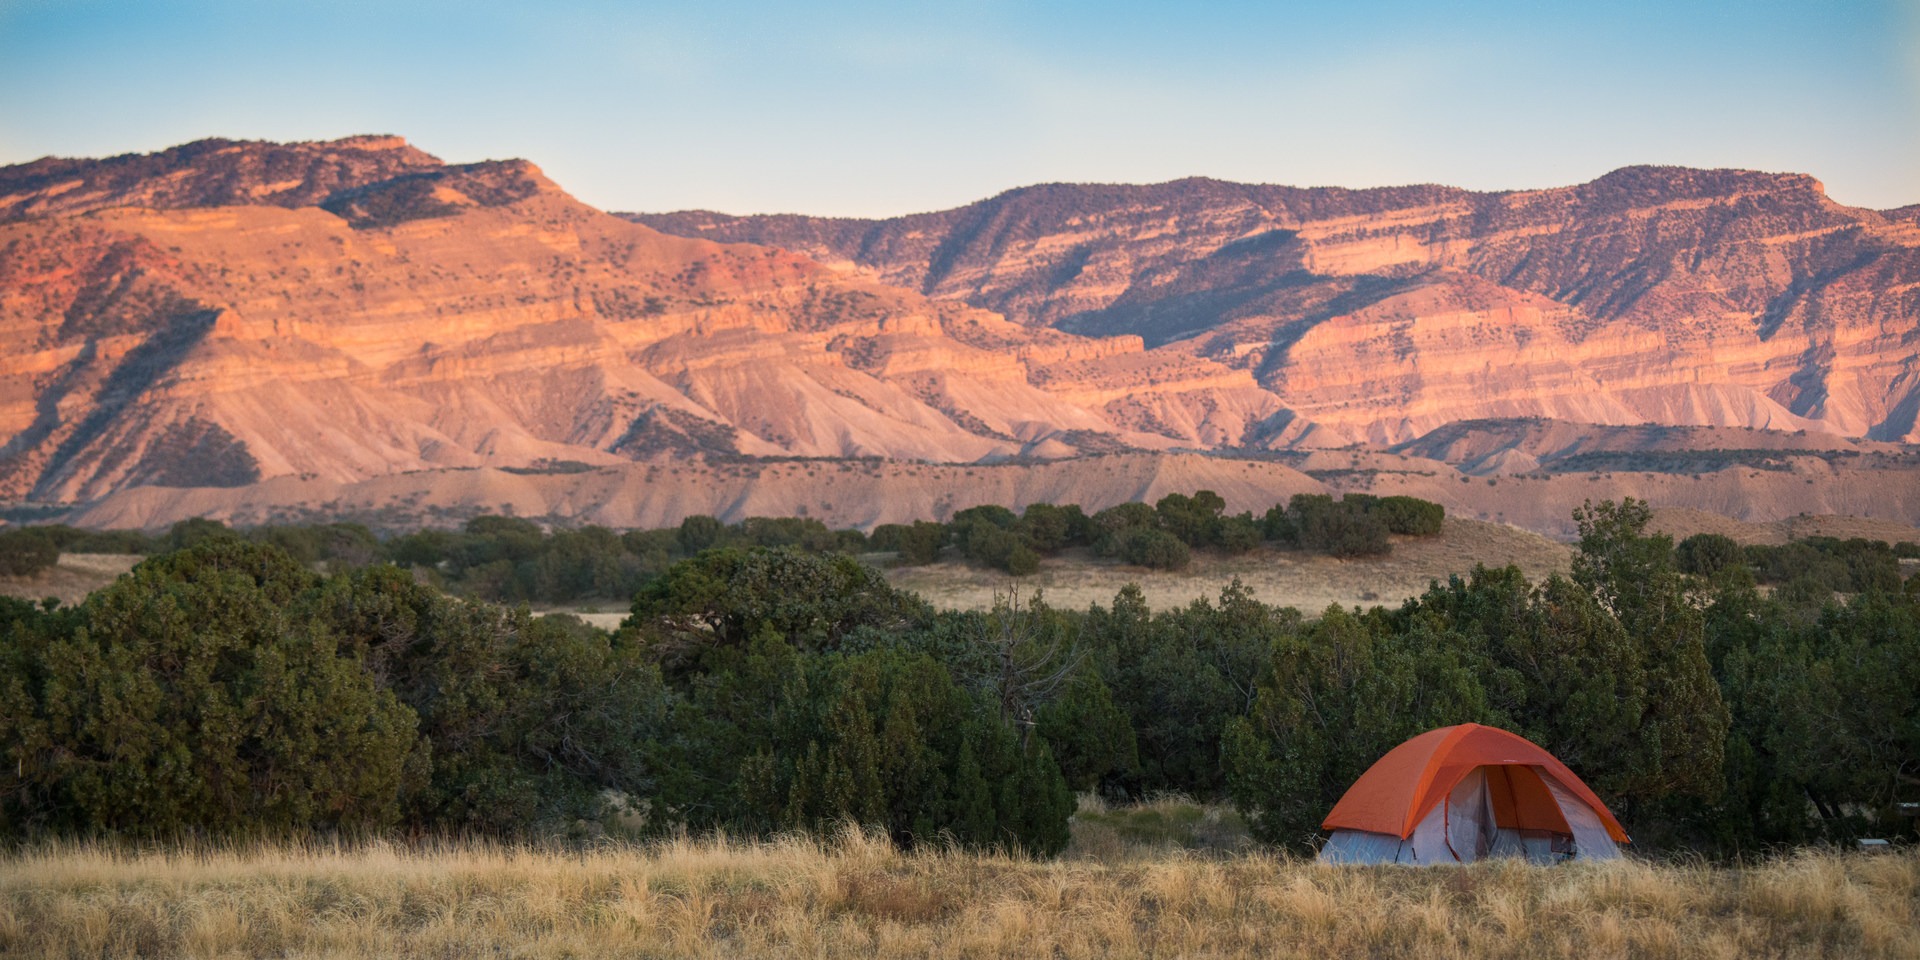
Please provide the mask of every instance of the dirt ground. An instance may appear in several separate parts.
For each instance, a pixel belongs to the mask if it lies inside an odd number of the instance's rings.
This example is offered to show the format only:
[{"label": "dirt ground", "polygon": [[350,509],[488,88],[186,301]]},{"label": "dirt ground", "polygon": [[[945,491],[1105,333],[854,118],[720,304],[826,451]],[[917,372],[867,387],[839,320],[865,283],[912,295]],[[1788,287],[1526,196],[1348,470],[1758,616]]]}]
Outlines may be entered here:
[{"label": "dirt ground", "polygon": [[1186,605],[1199,598],[1213,599],[1236,577],[1261,601],[1317,614],[1331,605],[1354,606],[1395,605],[1426,590],[1430,582],[1469,572],[1477,563],[1492,566],[1516,564],[1533,580],[1569,570],[1572,547],[1508,525],[1449,518],[1441,536],[1432,538],[1394,538],[1394,552],[1385,558],[1346,560],[1294,551],[1262,549],[1242,557],[1224,558],[1197,552],[1189,570],[1162,573],[1095,557],[1081,549],[1043,560],[1038,574],[1020,578],[954,561],[887,570],[888,581],[944,609],[991,609],[995,592],[1017,587],[1025,597],[1039,590],[1055,608],[1082,609],[1090,605],[1107,606],[1126,583],[1137,583],[1153,609]]},{"label": "dirt ground", "polygon": [[542,615],[558,613],[571,614],[593,626],[610,632],[616,630],[622,621],[629,617],[629,611],[612,604],[601,606],[592,606],[581,608],[548,608],[534,609],[534,613]]},{"label": "dirt ground", "polygon": [[[1187,604],[1198,598],[1214,598],[1237,576],[1260,600],[1316,613],[1333,604],[1351,606],[1394,605],[1425,590],[1430,581],[1470,571],[1475,564],[1494,566],[1515,563],[1535,580],[1569,567],[1572,548],[1516,527],[1482,521],[1449,519],[1441,537],[1397,539],[1389,557],[1346,561],[1293,551],[1263,549],[1241,557],[1225,558],[1199,553],[1186,572],[1158,572],[1094,557],[1086,550],[1073,550],[1043,561],[1039,573],[1018,579],[953,560],[923,567],[888,569],[888,580],[944,609],[989,609],[995,593],[1017,586],[1025,596],[1040,590],[1055,607],[1080,609],[1092,604],[1107,605],[1125,584],[1138,583],[1154,608]],[[69,605],[113,581],[141,559],[136,555],[66,554],[53,569],[29,578],[0,578],[0,594],[36,600],[53,595]],[[628,613],[621,603],[535,611],[571,613],[602,629],[615,629]]]},{"label": "dirt ground", "polygon": [[76,604],[90,593],[111,583],[144,558],[133,554],[62,554],[55,566],[29,577],[0,577],[0,595],[13,596],[36,601],[53,596],[66,605]]}]

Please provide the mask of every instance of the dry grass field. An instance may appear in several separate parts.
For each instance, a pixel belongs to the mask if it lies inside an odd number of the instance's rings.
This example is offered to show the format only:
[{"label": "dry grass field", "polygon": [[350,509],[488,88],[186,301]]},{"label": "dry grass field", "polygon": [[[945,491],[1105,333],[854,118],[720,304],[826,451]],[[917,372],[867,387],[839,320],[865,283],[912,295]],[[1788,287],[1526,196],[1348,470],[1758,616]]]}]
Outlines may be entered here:
[{"label": "dry grass field", "polygon": [[1325,867],[1250,850],[1198,852],[1211,828],[1230,835],[1218,812],[1162,803],[1160,840],[1141,841],[1141,813],[1082,815],[1070,854],[1056,861],[938,851],[907,852],[852,831],[826,843],[797,838],[758,844],[715,839],[549,850],[470,843],[421,848],[310,845],[129,852],[84,845],[47,846],[0,858],[0,955],[22,958],[243,957],[952,957],[957,958],[1314,957],[1544,958],[1920,957],[1920,856],[1804,853],[1748,867],[1626,862],[1541,868],[1506,862],[1447,869]]},{"label": "dry grass field", "polygon": [[13,596],[36,601],[49,597],[55,597],[65,604],[76,604],[92,592],[111,583],[144,558],[134,554],[92,554],[70,553],[61,555],[56,565],[31,576],[20,577],[0,576],[0,595]]},{"label": "dry grass field", "polygon": [[[1155,571],[1097,558],[1085,550],[1070,550],[1042,561],[1040,572],[1021,579],[956,559],[920,567],[889,567],[887,580],[943,609],[986,610],[1012,586],[1027,594],[1040,590],[1055,608],[1082,609],[1091,604],[1106,606],[1124,585],[1138,583],[1152,609],[1184,606],[1199,598],[1213,599],[1236,577],[1261,601],[1316,615],[1328,606],[1393,606],[1424,591],[1431,581],[1469,572],[1476,565],[1517,565],[1535,582],[1569,569],[1574,547],[1515,526],[1449,517],[1441,536],[1430,538],[1395,537],[1391,556],[1350,560],[1264,547],[1241,557],[1223,557],[1198,551],[1187,571]],[[1780,543],[1807,536],[1860,536],[1892,542],[1920,537],[1920,531],[1902,524],[1847,517],[1811,516],[1766,523],[1746,523],[1699,511],[1668,509],[1656,511],[1653,528],[1679,539],[1697,532],[1725,533],[1744,543]],[[129,570],[142,557],[116,554],[65,554],[55,568],[29,578],[0,577],[0,594],[35,599],[53,595],[72,604]],[[627,615],[626,603],[612,600],[537,610],[573,614],[601,629],[614,630]],[[865,559],[886,568],[893,554],[872,554]]]},{"label": "dry grass field", "polygon": [[[926,566],[887,569],[887,577],[895,586],[913,591],[942,609],[991,609],[995,593],[1017,585],[1023,592],[1044,591],[1047,602],[1058,608],[1083,609],[1091,604],[1106,606],[1126,583],[1138,583],[1153,609],[1183,606],[1199,598],[1213,599],[1237,576],[1259,600],[1316,615],[1332,603],[1350,606],[1394,605],[1425,590],[1431,580],[1468,572],[1477,562],[1492,566],[1517,564],[1534,580],[1569,569],[1572,547],[1514,527],[1480,521],[1449,519],[1441,536],[1432,538],[1396,538],[1391,556],[1352,560],[1263,548],[1245,556],[1225,558],[1199,552],[1189,570],[1160,572],[1095,558],[1086,550],[1073,550],[1043,561],[1040,573],[1017,580],[997,571],[956,560]],[[37,600],[52,595],[71,605],[128,571],[142,557],[117,554],[63,554],[55,567],[32,577],[0,577],[0,594]],[[614,630],[627,615],[625,602],[603,601],[538,611],[571,613],[602,629]],[[876,554],[869,559],[884,566],[892,554]]]},{"label": "dry grass field", "polygon": [[892,585],[915,592],[942,609],[991,609],[996,594],[1014,586],[1029,594],[1039,589],[1054,608],[1083,609],[1092,604],[1107,606],[1127,583],[1138,583],[1150,607],[1157,610],[1184,606],[1199,598],[1213,599],[1237,577],[1256,599],[1317,615],[1328,606],[1394,606],[1425,591],[1431,581],[1470,572],[1477,563],[1493,567],[1516,564],[1534,581],[1570,569],[1573,547],[1505,524],[1449,518],[1440,537],[1426,538],[1393,537],[1393,552],[1386,557],[1345,560],[1299,551],[1262,548],[1240,557],[1221,557],[1197,550],[1189,569],[1176,572],[1156,571],[1095,558],[1081,549],[1043,560],[1038,573],[1021,578],[954,560],[924,566],[888,569],[887,576]]}]

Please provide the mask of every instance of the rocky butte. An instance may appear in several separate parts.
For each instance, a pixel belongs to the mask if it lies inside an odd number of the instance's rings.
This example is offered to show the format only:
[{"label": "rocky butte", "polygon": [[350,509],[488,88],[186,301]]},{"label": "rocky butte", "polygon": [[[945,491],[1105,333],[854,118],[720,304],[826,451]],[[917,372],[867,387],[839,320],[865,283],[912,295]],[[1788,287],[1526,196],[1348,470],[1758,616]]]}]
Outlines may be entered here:
[{"label": "rocky butte", "polygon": [[[200,142],[149,155],[35,161],[0,172],[0,500],[74,506],[79,523],[156,525],[193,513],[257,520],[316,512],[429,523],[485,509],[617,524],[674,522],[682,514],[803,513],[860,525],[941,513],[978,501],[1076,498],[1092,507],[1205,481],[1234,488],[1240,510],[1305,489],[1419,492],[1471,512],[1551,528],[1582,495],[1636,494],[1763,519],[1803,510],[1920,517],[1920,426],[1920,215],[1837,205],[1807,176],[1633,167],[1574,188],[1496,194],[1427,186],[1377,190],[1301,189],[1192,180],[1148,186],[1037,186],[950,211],[877,221],[710,214],[611,215],[575,200],[525,160],[448,164],[391,136],[318,143]],[[798,458],[858,459],[858,471],[819,471]],[[1497,494],[1473,478],[1508,479]]]}]

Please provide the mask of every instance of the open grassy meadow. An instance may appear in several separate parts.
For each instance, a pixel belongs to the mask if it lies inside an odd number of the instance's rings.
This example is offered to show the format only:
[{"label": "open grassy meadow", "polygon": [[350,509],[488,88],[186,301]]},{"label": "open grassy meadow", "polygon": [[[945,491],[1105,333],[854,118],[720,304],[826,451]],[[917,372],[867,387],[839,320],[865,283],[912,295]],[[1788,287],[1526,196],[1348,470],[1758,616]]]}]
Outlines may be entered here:
[{"label": "open grassy meadow", "polygon": [[1395,537],[1391,555],[1346,559],[1294,550],[1263,548],[1236,557],[1198,551],[1187,570],[1153,570],[1095,557],[1086,549],[1069,550],[1041,561],[1038,573],[1022,578],[953,558],[925,566],[889,567],[885,572],[891,585],[916,593],[939,609],[991,610],[996,596],[1015,586],[1029,594],[1040,590],[1054,608],[1083,610],[1090,605],[1109,606],[1118,590],[1135,583],[1154,609],[1181,608],[1199,599],[1216,600],[1223,588],[1236,579],[1258,600],[1278,606],[1290,606],[1315,617],[1330,605],[1349,607],[1396,606],[1455,574],[1464,576],[1477,565],[1517,565],[1535,582],[1569,570],[1574,548],[1520,528],[1474,520],[1448,519],[1441,535],[1430,537]]},{"label": "open grassy meadow", "polygon": [[1636,861],[1543,868],[1503,862],[1448,869],[1326,867],[1235,846],[1231,813],[1164,803],[1125,811],[1084,810],[1067,856],[1049,861],[961,852],[912,851],[851,832],[824,843],[800,838],[758,843],[711,839],[570,849],[464,843],[414,848],[383,844],[276,846],[134,852],[73,844],[37,848],[0,860],[0,954],[9,957],[848,957],[1434,957],[1487,958],[1596,957],[1920,957],[1920,856],[1803,853],[1740,868]]}]

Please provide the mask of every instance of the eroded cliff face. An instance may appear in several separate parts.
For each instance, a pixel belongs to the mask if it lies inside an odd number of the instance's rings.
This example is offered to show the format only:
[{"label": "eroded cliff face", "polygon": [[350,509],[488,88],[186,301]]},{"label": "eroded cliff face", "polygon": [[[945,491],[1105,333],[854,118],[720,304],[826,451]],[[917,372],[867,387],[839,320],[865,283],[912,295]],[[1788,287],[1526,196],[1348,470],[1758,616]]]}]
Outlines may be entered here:
[{"label": "eroded cliff face", "polygon": [[341,486],[417,470],[449,483],[475,468],[682,462],[697,457],[872,457],[953,462],[1179,448],[1221,451],[1425,443],[1474,475],[1518,477],[1551,460],[1526,428],[1481,428],[1442,442],[1460,422],[1534,424],[1593,438],[1595,424],[1752,428],[1871,440],[1920,441],[1920,207],[1879,213],[1834,205],[1808,177],[1661,168],[1626,169],[1581,187],[1486,195],[1437,186],[1355,191],[1186,181],[1147,187],[1035,186],[954,211],[883,221],[610,215],[578,203],[524,160],[448,165],[394,137],[363,137],[314,145],[205,141],[150,155],[36,162],[0,171],[0,498],[90,502],[133,487]]},{"label": "eroded cliff face", "polygon": [[205,142],[150,156],[94,161],[46,160],[0,171],[0,477],[0,498],[87,501],[130,486],[232,486],[286,476],[348,482],[403,471],[572,461],[595,464],[703,454],[951,459],[1169,444],[1035,385],[1037,370],[1142,350],[1139,338],[1094,339],[1011,323],[992,314],[851,276],[780,249],[670,237],[579,204],[523,160],[449,166],[391,137],[293,145]]},{"label": "eroded cliff face", "polygon": [[[779,245],[936,296],[998,311],[1028,325],[1099,335],[1140,335],[1150,352],[1082,366],[1079,397],[1121,423],[1203,444],[1402,442],[1452,420],[1493,417],[1549,417],[1603,424],[1661,423],[1815,430],[1878,440],[1920,441],[1920,231],[1912,208],[1882,213],[1837,205],[1807,176],[1645,167],[1624,169],[1575,188],[1480,194],[1436,186],[1372,190],[1301,189],[1192,180],[1142,187],[1049,185],[1018,190],[958,210],[878,221],[678,214],[632,216],[669,233]],[[1127,393],[1120,385],[1144,375],[1147,389]]]}]

